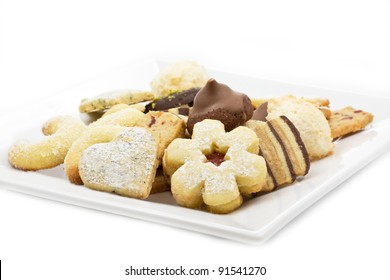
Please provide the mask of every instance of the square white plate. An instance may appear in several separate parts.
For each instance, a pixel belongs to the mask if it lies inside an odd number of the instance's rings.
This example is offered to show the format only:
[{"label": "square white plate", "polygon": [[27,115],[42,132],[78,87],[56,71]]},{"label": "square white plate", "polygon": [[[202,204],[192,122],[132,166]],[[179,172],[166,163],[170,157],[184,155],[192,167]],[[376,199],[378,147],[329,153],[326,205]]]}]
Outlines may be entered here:
[{"label": "square white plate", "polygon": [[390,99],[382,99],[356,95],[350,93],[249,77],[212,70],[207,71],[219,81],[228,84],[231,88],[246,93],[251,97],[260,97],[280,95],[290,93],[300,96],[317,96],[330,98],[332,108],[339,108],[349,105],[375,113],[375,122],[364,131],[337,142],[334,155],[312,164],[310,172],[303,180],[283,189],[252,199],[235,212],[227,215],[216,215],[197,210],[183,208],[176,205],[169,192],[151,195],[147,200],[143,201],[91,190],[87,188],[70,184],[67,180],[62,166],[53,169],[34,172],[25,172],[12,169],[7,161],[7,150],[16,140],[25,139],[35,140],[41,138],[40,132],[41,126],[47,119],[60,114],[68,114],[78,116],[78,106],[81,99],[114,89],[127,88],[148,89],[150,81],[164,63],[150,62],[128,65],[101,76],[94,80],[45,100],[41,100],[36,103],[5,116],[0,121],[0,128],[2,135],[0,154],[0,182],[2,187],[19,192],[85,207],[204,233],[249,243],[260,243],[269,238],[299,214],[383,152],[390,145]]}]

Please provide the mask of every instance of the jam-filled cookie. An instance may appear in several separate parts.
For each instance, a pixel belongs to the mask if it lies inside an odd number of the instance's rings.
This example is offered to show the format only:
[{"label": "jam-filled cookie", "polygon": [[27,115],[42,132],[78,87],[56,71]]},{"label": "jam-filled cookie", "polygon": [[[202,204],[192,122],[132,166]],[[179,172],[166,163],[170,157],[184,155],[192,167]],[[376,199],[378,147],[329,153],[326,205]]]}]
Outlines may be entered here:
[{"label": "jam-filled cookie", "polygon": [[206,207],[210,212],[224,214],[239,208],[243,200],[242,196],[247,196],[260,191],[265,187],[267,173],[265,161],[258,153],[259,140],[254,132],[245,127],[239,127],[225,134],[224,125],[218,120],[204,120],[195,125],[191,139],[175,139],[168,147],[164,155],[163,162],[164,171],[171,182],[171,191],[177,203],[182,206],[192,208]]}]

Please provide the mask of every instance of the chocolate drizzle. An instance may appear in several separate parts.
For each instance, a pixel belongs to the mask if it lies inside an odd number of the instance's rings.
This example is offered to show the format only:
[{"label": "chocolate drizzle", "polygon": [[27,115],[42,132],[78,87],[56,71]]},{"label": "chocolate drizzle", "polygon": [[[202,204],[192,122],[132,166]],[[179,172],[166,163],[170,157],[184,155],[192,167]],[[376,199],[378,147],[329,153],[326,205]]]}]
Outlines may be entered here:
[{"label": "chocolate drizzle", "polygon": [[[266,166],[268,174],[270,177],[273,183],[273,187],[272,191],[276,189],[278,185],[277,181],[267,161],[264,162],[266,162]],[[259,151],[258,155],[264,157],[262,152],[259,146]]]},{"label": "chocolate drizzle", "polygon": [[301,151],[304,158],[306,167],[304,175],[305,175],[309,172],[310,166],[310,161],[309,156],[307,150],[305,146],[298,130],[290,120],[285,116],[280,116],[289,127],[292,132],[299,147]]},{"label": "chocolate drizzle", "polygon": [[270,122],[267,122],[268,125],[271,131],[277,140],[281,147],[285,158],[286,160],[287,165],[289,169],[290,174],[292,178],[290,179],[293,181],[295,181],[296,177],[296,175],[291,161],[286,148],[282,140],[277,132]]}]

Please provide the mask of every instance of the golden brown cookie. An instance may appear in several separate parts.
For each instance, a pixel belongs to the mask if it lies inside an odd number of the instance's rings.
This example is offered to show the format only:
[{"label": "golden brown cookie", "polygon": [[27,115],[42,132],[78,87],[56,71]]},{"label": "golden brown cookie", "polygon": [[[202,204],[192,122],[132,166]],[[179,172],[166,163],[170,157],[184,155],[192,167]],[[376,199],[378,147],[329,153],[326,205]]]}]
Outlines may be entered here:
[{"label": "golden brown cookie", "polygon": [[152,100],[154,98],[154,94],[148,91],[134,90],[116,90],[107,92],[92,98],[84,99],[81,102],[79,106],[79,111],[82,113],[86,113],[105,110],[110,108],[115,105],[120,104],[134,104],[139,102]]},{"label": "golden brown cookie", "polygon": [[78,185],[82,185],[83,183],[79,174],[79,162],[82,155],[85,150],[94,144],[111,142],[119,133],[126,129],[126,127],[114,125],[102,125],[87,129],[72,145],[69,150],[65,158],[64,162],[64,166],[66,174],[70,182]]},{"label": "golden brown cookie", "polygon": [[84,150],[95,144],[102,143],[106,143],[111,141],[121,132],[127,127],[143,127],[148,129],[155,135],[158,140],[158,160],[160,162],[167,146],[176,138],[184,136],[185,130],[185,122],[178,117],[170,113],[164,112],[156,112],[152,111],[145,115],[139,111],[131,108],[127,108],[103,117],[89,126],[87,130],[74,142],[65,158],[65,170],[69,181],[75,184],[83,184],[79,174],[79,161]]},{"label": "golden brown cookie", "polygon": [[86,127],[82,121],[70,116],[58,116],[47,121],[44,125],[42,129],[43,134],[46,135],[45,139],[38,142],[19,141],[12,146],[8,154],[10,164],[15,168],[23,170],[37,170],[51,168],[63,163],[66,155],[73,142],[85,131]]},{"label": "golden brown cookie", "polygon": [[151,87],[152,91],[157,98],[162,97],[168,96],[174,92],[178,92],[189,89],[199,87],[203,87],[206,83],[209,77],[203,66],[194,61],[179,61],[164,68],[157,74],[151,82]]},{"label": "golden brown cookie", "polygon": [[163,162],[164,171],[168,178],[171,178],[171,191],[177,203],[182,206],[192,208],[198,208],[205,205],[210,212],[222,214],[231,212],[239,207],[243,201],[242,197],[261,191],[266,183],[266,165],[264,159],[258,155],[258,149],[259,141],[254,132],[245,127],[239,127],[226,134],[223,125],[220,121],[207,119],[195,124],[192,139],[175,139],[168,147],[164,155]]},{"label": "golden brown cookie", "polygon": [[145,120],[145,114],[138,110],[133,108],[127,108],[120,110],[104,116],[92,123],[88,126],[89,128],[98,126],[103,125],[118,125],[128,127],[138,126],[142,126]]},{"label": "golden brown cookie", "polygon": [[185,131],[185,122],[177,116],[171,113],[159,111],[151,111],[145,114],[133,108],[126,108],[105,116],[88,126],[90,128],[102,125],[118,125],[128,127],[135,127],[133,126],[145,127],[151,130],[156,135],[159,140],[159,147],[158,158],[161,159],[165,149],[173,139],[180,137],[184,137]]},{"label": "golden brown cookie", "polygon": [[163,173],[163,171],[162,167],[159,167],[157,170],[156,175],[153,182],[151,192],[151,194],[165,192],[170,190],[170,186],[167,181]]},{"label": "golden brown cookie", "polygon": [[329,107],[330,103],[329,99],[323,98],[305,98],[303,99],[311,103],[317,107],[324,115],[326,119],[330,119],[331,113],[331,111]]},{"label": "golden brown cookie", "polygon": [[165,150],[172,141],[177,138],[183,138],[185,135],[185,122],[179,117],[171,113],[159,111],[151,111],[144,115],[146,116],[144,122],[142,126],[148,128],[157,136],[159,140],[158,159],[161,160],[163,156]]},{"label": "golden brown cookie", "polygon": [[252,120],[247,122],[246,126],[252,129],[258,135],[260,146],[260,153],[265,159],[267,164],[268,176],[267,188],[262,191],[272,191],[273,189],[293,183],[298,176],[303,176],[307,174],[310,168],[310,162],[308,153],[298,130],[288,118],[284,116],[281,116],[265,122]]},{"label": "golden brown cookie", "polygon": [[298,130],[308,152],[311,161],[318,160],[332,154],[333,153],[334,145],[332,141],[330,128],[327,120],[314,104],[301,98],[290,95],[272,98],[270,99],[254,111],[252,120],[259,120],[261,121],[273,119],[279,116],[286,116],[294,125]]},{"label": "golden brown cookie", "polygon": [[144,199],[149,196],[158,165],[157,154],[158,145],[155,137],[148,129],[137,127],[130,127],[121,132],[111,142],[98,144],[93,145],[84,151],[79,163],[79,168],[80,176],[85,185],[92,189],[108,192],[114,192],[120,195],[136,198]]},{"label": "golden brown cookie", "polygon": [[[329,99],[323,98],[301,98],[304,100],[314,105],[323,113],[327,120],[328,118],[329,120],[331,113],[331,112],[329,108],[330,103]],[[256,99],[251,99],[251,102],[254,108],[255,109],[259,108],[261,105],[267,102],[268,102],[269,98],[254,98]]]},{"label": "golden brown cookie", "polygon": [[333,111],[330,120],[329,118],[329,123],[331,130],[331,135],[333,139],[352,133],[359,131],[365,128],[368,124],[372,122],[374,117],[371,113],[360,110],[355,109],[349,106],[339,110]]},{"label": "golden brown cookie", "polygon": [[124,104],[118,104],[113,106],[109,109],[103,113],[102,117],[107,116],[109,115],[125,109],[131,108],[136,109],[142,112],[146,111],[145,110],[145,106],[140,103],[135,103],[137,104],[130,104],[132,105]]}]

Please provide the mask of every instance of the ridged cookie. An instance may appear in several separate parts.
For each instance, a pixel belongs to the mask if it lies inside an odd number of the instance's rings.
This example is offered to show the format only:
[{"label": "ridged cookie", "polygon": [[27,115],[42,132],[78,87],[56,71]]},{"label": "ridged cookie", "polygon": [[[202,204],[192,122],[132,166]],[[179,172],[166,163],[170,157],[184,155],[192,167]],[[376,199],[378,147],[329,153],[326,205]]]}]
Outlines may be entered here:
[{"label": "ridged cookie", "polygon": [[260,155],[262,155],[266,161],[268,172],[268,184],[267,191],[270,191],[278,187],[287,185],[293,183],[297,176],[303,176],[307,174],[310,168],[310,162],[308,153],[297,129],[289,119],[285,116],[281,116],[266,122],[256,121],[247,121],[246,126],[252,129],[257,135],[259,139]]}]

